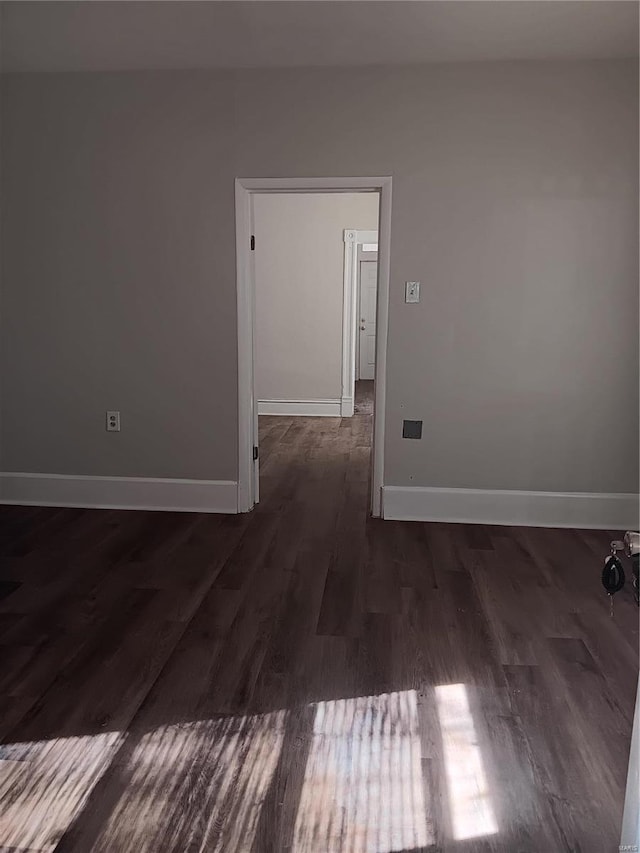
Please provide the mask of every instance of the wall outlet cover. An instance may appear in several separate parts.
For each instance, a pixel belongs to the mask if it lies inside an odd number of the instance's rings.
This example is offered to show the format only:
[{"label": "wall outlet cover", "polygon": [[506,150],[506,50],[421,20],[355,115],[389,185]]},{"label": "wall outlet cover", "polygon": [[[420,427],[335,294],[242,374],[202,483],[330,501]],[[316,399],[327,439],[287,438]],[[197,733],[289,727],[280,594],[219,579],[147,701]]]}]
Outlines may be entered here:
[{"label": "wall outlet cover", "polygon": [[120,431],[120,411],[106,411],[106,431]]}]

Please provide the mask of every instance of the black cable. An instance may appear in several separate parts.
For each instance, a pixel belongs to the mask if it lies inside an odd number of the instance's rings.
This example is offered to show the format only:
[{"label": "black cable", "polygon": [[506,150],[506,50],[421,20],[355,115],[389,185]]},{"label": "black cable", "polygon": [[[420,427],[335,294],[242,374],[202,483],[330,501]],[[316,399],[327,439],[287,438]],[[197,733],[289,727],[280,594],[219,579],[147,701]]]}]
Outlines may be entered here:
[{"label": "black cable", "polygon": [[612,555],[606,559],[602,575],[602,583],[607,593],[611,595],[619,591],[624,586],[625,580],[625,576],[623,566],[620,560],[616,557]]}]

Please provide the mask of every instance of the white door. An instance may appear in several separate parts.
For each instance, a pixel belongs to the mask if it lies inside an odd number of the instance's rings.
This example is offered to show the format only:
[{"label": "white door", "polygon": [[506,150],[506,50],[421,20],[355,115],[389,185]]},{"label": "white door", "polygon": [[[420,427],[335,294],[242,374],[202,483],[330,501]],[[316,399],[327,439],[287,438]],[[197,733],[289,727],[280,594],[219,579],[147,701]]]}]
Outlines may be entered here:
[{"label": "white door", "polygon": [[361,260],[360,265],[359,332],[359,367],[358,378],[365,380],[373,380],[375,376],[376,326],[377,267],[377,261],[367,261]]}]

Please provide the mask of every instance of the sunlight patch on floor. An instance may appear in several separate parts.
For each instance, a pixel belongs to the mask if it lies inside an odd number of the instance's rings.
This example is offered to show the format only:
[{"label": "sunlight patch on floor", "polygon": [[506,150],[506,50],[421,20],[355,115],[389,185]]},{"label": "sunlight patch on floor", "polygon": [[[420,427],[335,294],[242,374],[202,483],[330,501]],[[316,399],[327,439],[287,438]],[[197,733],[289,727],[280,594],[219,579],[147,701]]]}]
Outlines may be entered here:
[{"label": "sunlight patch on floor", "polygon": [[293,853],[328,853],[345,850],[355,853],[388,853],[427,846],[432,840],[425,813],[416,693],[409,691],[317,703],[311,744],[294,832]]},{"label": "sunlight patch on floor", "polygon": [[120,799],[91,851],[134,850],[138,853],[155,853],[163,849],[178,849],[190,839],[197,839],[197,849],[226,853],[251,850],[262,806],[279,759],[283,741],[286,711],[279,711],[262,715],[224,718],[164,726],[145,734],[134,748],[128,765],[127,794]]},{"label": "sunlight patch on floor", "polygon": [[438,714],[442,735],[444,758],[448,787],[448,799],[455,840],[462,840],[495,834],[498,830],[483,764],[482,757],[469,704],[467,692],[464,684],[439,685],[435,689]]},{"label": "sunlight patch on floor", "polygon": [[[91,847],[92,853],[109,853],[122,849],[151,853],[164,849],[195,849],[228,853],[253,850],[260,840],[257,834],[262,811],[283,750],[289,711],[281,710],[255,716],[221,716],[213,719],[165,725],[150,731],[129,731],[125,741],[119,732],[0,746],[0,849],[14,847],[51,851],[81,811],[93,788],[123,744],[115,765],[116,802]],[[425,800],[417,695],[414,689],[385,694],[312,703],[307,738],[296,737],[295,750],[304,740],[304,773],[290,847],[291,853],[391,853],[424,848],[435,843],[430,803]],[[447,784],[448,806],[455,841],[497,834],[497,826],[465,684],[452,684],[435,687]],[[261,818],[272,823],[281,804],[271,803]]]},{"label": "sunlight patch on floor", "polygon": [[92,789],[109,764],[122,739],[118,731],[86,736],[70,737],[0,746],[0,848],[30,848],[42,851],[52,850],[64,832],[82,809]]}]

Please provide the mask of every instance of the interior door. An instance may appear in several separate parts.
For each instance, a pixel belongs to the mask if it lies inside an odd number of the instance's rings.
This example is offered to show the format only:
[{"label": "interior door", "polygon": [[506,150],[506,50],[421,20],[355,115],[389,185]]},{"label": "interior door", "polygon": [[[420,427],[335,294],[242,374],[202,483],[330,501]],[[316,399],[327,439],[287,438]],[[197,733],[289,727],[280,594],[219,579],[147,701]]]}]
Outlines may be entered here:
[{"label": "interior door", "polygon": [[378,265],[376,260],[361,260],[359,266],[359,277],[360,281],[359,294],[359,364],[358,379],[373,380],[375,376],[376,324],[377,269]]}]

